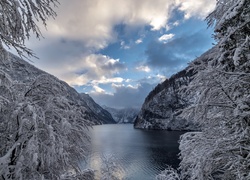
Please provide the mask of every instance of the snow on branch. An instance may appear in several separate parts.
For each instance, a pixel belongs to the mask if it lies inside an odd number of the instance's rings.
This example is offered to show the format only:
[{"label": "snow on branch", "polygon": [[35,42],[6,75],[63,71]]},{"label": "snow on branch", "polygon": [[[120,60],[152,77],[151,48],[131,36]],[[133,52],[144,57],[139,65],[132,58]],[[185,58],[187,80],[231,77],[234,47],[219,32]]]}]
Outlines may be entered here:
[{"label": "snow on branch", "polygon": [[45,27],[46,23],[49,17],[55,18],[56,14],[52,7],[52,6],[56,7],[58,3],[59,4],[58,0],[1,0],[0,3],[0,42],[4,44],[8,47],[13,47],[17,51],[20,56],[24,56],[23,52],[30,56],[34,56],[33,51],[25,46],[25,41],[30,38],[31,33],[35,34],[37,38],[40,38],[42,35],[38,26],[38,22],[41,21]]}]

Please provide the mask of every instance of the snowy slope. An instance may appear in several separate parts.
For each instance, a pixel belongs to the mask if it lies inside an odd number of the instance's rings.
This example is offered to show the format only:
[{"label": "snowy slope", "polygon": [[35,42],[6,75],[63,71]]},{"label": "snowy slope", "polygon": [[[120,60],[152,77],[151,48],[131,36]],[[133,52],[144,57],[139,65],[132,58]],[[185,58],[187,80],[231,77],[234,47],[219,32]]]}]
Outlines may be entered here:
[{"label": "snowy slope", "polygon": [[[94,124],[107,123],[114,123],[113,119],[103,119],[103,114],[94,112],[93,108],[89,107],[90,103],[88,104],[89,101],[87,97],[79,94],[76,90],[71,87],[66,83],[51,75],[37,68],[25,61],[16,56],[9,53],[8,58],[4,57],[0,58],[0,70],[11,78],[14,83],[17,94],[23,95],[23,94],[36,97],[35,96],[39,95],[39,98],[45,98],[46,95],[43,96],[43,92],[46,89],[47,92],[54,94],[54,96],[57,96],[62,99],[66,98],[65,99],[78,107],[80,107],[82,114],[85,119],[90,121]],[[33,90],[35,88],[38,94],[34,94]]]},{"label": "snowy slope", "polygon": [[133,123],[134,123],[135,120],[137,115],[138,115],[139,111],[139,109],[131,108],[117,109],[105,106],[102,107],[107,110],[112,116],[115,121],[120,124]]},{"label": "snowy slope", "polygon": [[115,124],[116,122],[113,118],[111,114],[106,110],[96,103],[89,95],[84,93],[80,93],[80,94],[83,98],[85,102],[86,102],[88,106],[98,117],[100,121],[106,124]]},{"label": "snowy slope", "polygon": [[[200,128],[192,122],[192,119],[185,119],[180,116],[182,109],[192,104],[193,101],[196,95],[191,93],[188,97],[184,97],[182,92],[183,88],[189,84],[195,74],[195,73],[187,67],[187,68],[174,75],[170,78],[166,80],[161,84],[157,85],[155,89],[151,92],[150,92],[145,101],[141,109],[139,114],[136,119],[134,125],[135,128],[150,129],[157,129],[180,130],[195,130]],[[203,55],[197,59],[204,61],[208,61],[211,54],[215,52],[214,48],[203,54]]]}]

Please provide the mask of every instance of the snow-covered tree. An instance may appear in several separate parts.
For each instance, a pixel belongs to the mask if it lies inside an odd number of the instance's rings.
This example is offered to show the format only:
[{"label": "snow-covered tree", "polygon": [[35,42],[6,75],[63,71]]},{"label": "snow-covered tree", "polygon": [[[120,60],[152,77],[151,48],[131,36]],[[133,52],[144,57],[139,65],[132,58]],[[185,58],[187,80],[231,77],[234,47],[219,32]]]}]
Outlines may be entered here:
[{"label": "snow-covered tree", "polygon": [[114,156],[110,155],[104,156],[104,155],[100,158],[102,159],[101,170],[101,175],[100,179],[103,180],[120,180],[121,178],[119,176],[122,169],[121,168],[116,162],[117,161]]},{"label": "snow-covered tree", "polygon": [[38,26],[38,22],[41,21],[46,27],[46,22],[49,17],[55,17],[56,15],[55,11],[53,10],[52,6],[56,6],[59,2],[56,0],[1,0],[0,3],[0,43],[2,43],[9,47],[15,48],[19,55],[23,55],[23,51],[29,55],[33,55],[32,51],[26,47],[24,43],[27,38],[28,40],[32,32],[35,34],[37,38],[41,38],[41,33]]},{"label": "snow-covered tree", "polygon": [[215,24],[215,38],[218,43],[217,47],[218,51],[217,55],[211,57],[212,60],[206,62],[196,61],[191,65],[191,70],[197,71],[197,74],[192,82],[188,87],[189,91],[195,91],[197,96],[194,106],[188,108],[185,112],[186,117],[191,115],[203,127],[202,132],[193,132],[184,134],[181,138],[180,146],[181,154],[181,174],[183,179],[198,180],[220,179],[223,180],[233,180],[237,179],[241,180],[250,179],[250,83],[250,41],[249,37],[250,33],[250,5],[249,0],[230,0],[226,1],[218,0],[216,9],[207,17],[209,25]]},{"label": "snow-covered tree", "polygon": [[180,178],[178,172],[173,168],[169,166],[169,167],[166,168],[166,169],[156,176],[156,180],[180,180]]},{"label": "snow-covered tree", "polygon": [[13,179],[17,180],[26,179],[24,180],[55,179],[80,179],[93,177],[92,171],[84,171],[80,168],[79,161],[83,160],[87,153],[89,144],[88,127],[92,124],[89,119],[86,113],[86,107],[81,105],[76,99],[78,94],[72,94],[65,83],[52,76],[45,73],[29,79],[32,80],[17,81],[13,81],[9,74],[15,74],[9,69],[0,66],[0,157],[0,180],[9,180]]}]

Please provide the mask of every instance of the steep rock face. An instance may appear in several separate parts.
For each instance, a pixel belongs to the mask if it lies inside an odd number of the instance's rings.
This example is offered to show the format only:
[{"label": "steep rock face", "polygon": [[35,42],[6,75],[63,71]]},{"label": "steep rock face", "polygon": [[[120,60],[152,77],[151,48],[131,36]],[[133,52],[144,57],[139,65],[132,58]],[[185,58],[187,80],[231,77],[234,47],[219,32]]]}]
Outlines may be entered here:
[{"label": "steep rock face", "polygon": [[[93,124],[97,124],[108,123],[109,121],[104,120],[102,114],[94,112],[88,105],[88,99],[84,96],[80,95],[76,90],[71,87],[66,83],[51,75],[37,68],[25,61],[14,55],[10,53],[5,52],[5,54],[1,54],[0,61],[0,70],[11,78],[14,83],[15,89],[14,87],[15,94],[20,94],[20,96],[28,96],[33,98],[31,99],[41,99],[46,100],[48,93],[55,97],[62,99],[64,99],[76,108],[78,108],[82,115],[82,117]],[[113,124],[115,122],[111,120]]]},{"label": "steep rock face", "polygon": [[[199,129],[198,125],[193,123],[191,119],[185,119],[180,116],[184,107],[191,105],[195,97],[195,93],[188,96],[184,97],[182,88],[188,85],[192,80],[195,74],[188,66],[187,68],[174,75],[170,78],[166,80],[162,83],[156,86],[154,90],[150,92],[146,98],[144,103],[134,123],[134,128],[151,129],[157,129],[180,130],[195,130]],[[203,61],[208,62],[211,54],[215,52],[215,47],[202,55],[202,56],[196,59]],[[194,62],[200,62],[195,60]]]},{"label": "steep rock face", "polygon": [[115,121],[110,113],[95,102],[88,94],[82,93],[81,94],[81,95],[88,106],[96,115],[102,123],[107,124],[116,124],[116,121]]},{"label": "steep rock face", "polygon": [[131,108],[118,109],[112,108],[106,106],[102,107],[107,110],[112,116],[117,123],[121,124],[125,124],[134,123],[135,120],[137,115],[138,115],[139,111],[139,109]]}]

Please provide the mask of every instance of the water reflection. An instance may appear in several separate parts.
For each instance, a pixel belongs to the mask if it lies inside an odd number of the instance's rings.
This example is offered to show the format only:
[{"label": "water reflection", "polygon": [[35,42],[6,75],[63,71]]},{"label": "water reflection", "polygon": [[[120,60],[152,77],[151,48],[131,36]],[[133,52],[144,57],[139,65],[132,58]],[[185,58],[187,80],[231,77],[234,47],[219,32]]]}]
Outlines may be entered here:
[{"label": "water reflection", "polygon": [[133,129],[133,125],[104,125],[100,126],[94,126],[91,136],[91,153],[90,157],[88,161],[88,167],[97,170],[97,176],[100,176],[101,168],[107,159],[111,157],[112,162],[116,163],[118,169],[116,173],[117,177],[121,179],[132,180],[143,179],[145,180],[150,179],[154,179],[155,175],[159,173],[160,171],[165,169],[166,165],[170,165],[174,167],[177,167],[179,163],[177,156],[179,152],[178,147],[178,142],[179,136],[184,132],[180,132],[156,131],[148,131]]}]

